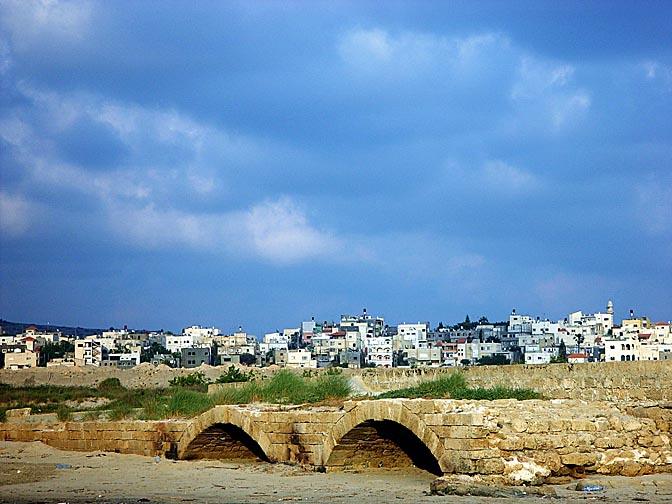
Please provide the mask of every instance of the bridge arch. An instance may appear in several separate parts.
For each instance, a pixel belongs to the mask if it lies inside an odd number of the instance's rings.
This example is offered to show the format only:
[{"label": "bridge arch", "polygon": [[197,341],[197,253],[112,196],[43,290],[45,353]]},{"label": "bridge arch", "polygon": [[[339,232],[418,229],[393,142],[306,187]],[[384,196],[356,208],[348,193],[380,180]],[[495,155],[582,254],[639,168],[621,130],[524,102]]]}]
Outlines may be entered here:
[{"label": "bridge arch", "polygon": [[[447,472],[442,462],[445,449],[439,438],[416,413],[412,411],[399,400],[388,400],[384,401],[365,401],[359,402],[339,420],[335,424],[326,438],[322,454],[322,466],[327,467],[338,465],[336,459],[344,457],[338,454],[339,450],[348,450],[348,444],[352,449],[352,455],[359,449],[366,449],[367,441],[361,442],[362,437],[377,436],[376,442],[367,443],[372,447],[381,441],[388,444],[378,448],[385,450],[391,447],[390,443],[407,455],[411,463],[430,472],[440,474]],[[379,462],[381,467],[384,462]]]},{"label": "bridge arch", "polygon": [[195,444],[208,444],[208,438],[226,438],[232,440],[240,452],[249,451],[254,456],[271,461],[275,461],[270,452],[271,444],[267,434],[259,427],[257,423],[252,421],[251,415],[225,406],[218,406],[195,418],[185,430],[180,439],[177,448],[177,459],[193,458],[194,451],[199,449],[191,444]]}]

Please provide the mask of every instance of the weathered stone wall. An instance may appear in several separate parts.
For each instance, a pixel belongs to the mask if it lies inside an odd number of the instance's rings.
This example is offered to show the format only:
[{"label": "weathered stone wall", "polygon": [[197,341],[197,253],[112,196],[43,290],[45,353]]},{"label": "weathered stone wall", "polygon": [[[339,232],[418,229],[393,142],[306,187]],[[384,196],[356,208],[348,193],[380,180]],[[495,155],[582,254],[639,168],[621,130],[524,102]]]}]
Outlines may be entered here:
[{"label": "weathered stone wall", "polygon": [[39,441],[60,449],[78,451],[101,451],[150,456],[170,456],[171,451],[176,457],[176,446],[188,423],[187,421],[164,421],[158,422],[130,421],[108,422],[95,421],[90,422],[16,422],[0,423],[0,441]]},{"label": "weathered stone wall", "polygon": [[672,471],[672,454],[669,435],[654,418],[636,417],[608,402],[593,403],[577,400],[497,401],[397,400],[348,401],[343,409],[333,408],[287,410],[282,407],[217,407],[194,421],[185,432],[178,448],[178,454],[181,458],[200,434],[212,425],[233,423],[252,436],[269,460],[299,462],[328,468],[385,467],[404,465],[422,450],[409,445],[400,454],[399,439],[379,428],[382,422],[393,422],[406,429],[423,449],[436,460],[440,472],[483,475],[500,478],[507,483],[539,483],[550,477],[577,476],[594,473],[627,476]]},{"label": "weathered stone wall", "polygon": [[228,458],[255,457],[278,462],[295,462],[330,469],[365,467],[395,467],[412,464],[436,473],[475,474],[507,484],[538,484],[553,478],[602,474],[631,476],[672,471],[672,451],[667,420],[660,417],[661,408],[605,402],[560,399],[524,401],[508,400],[489,401],[393,399],[383,400],[348,401],[341,407],[304,407],[271,405],[218,406],[192,420],[153,422],[134,421],[114,422],[70,422],[60,423],[10,422],[0,425],[0,439],[12,441],[41,441],[59,448],[75,450],[96,450],[164,456],[169,453],[180,458]]},{"label": "weathered stone wall", "polygon": [[421,381],[459,370],[465,377],[469,386],[476,387],[489,387],[497,385],[522,388],[529,388],[542,393],[545,397],[557,399],[580,399],[590,401],[672,401],[672,360],[670,361],[649,361],[598,363],[494,366],[484,366],[432,369],[389,369],[363,370],[361,379],[367,388],[374,392],[384,391],[414,385]]}]

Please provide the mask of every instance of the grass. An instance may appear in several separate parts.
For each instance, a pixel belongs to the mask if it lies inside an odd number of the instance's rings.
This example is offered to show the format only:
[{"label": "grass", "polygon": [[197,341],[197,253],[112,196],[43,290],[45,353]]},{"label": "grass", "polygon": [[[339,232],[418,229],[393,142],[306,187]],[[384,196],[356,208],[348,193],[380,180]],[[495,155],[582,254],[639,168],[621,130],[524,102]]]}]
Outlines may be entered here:
[{"label": "grass", "polygon": [[[115,378],[105,380],[96,387],[61,387],[51,386],[29,387],[16,387],[0,384],[0,421],[5,421],[7,409],[30,407],[32,413],[55,413],[60,421],[72,420],[74,412],[84,412],[83,419],[88,420],[104,419],[119,420],[131,418],[149,420],[157,420],[174,417],[193,417],[219,404],[246,404],[256,402],[287,404],[300,404],[342,401],[351,395],[350,381],[336,370],[323,373],[311,373],[301,376],[289,370],[280,370],[271,379],[248,381],[240,388],[226,388],[211,396],[202,391],[203,384],[188,382],[165,389],[127,389]],[[432,380],[422,381],[416,386],[391,391],[378,395],[377,398],[417,398],[438,399],[445,398],[479,400],[512,399],[522,400],[542,398],[541,394],[529,389],[510,388],[501,386],[489,388],[468,388],[463,374],[453,373]],[[102,398],[109,400],[104,404],[85,408],[77,405],[80,401]]]},{"label": "grass", "polygon": [[501,386],[489,388],[468,388],[464,376],[457,372],[431,380],[422,381],[418,385],[386,392],[376,396],[380,399],[393,398],[418,398],[439,399],[444,398],[478,400],[517,399],[517,400],[540,399],[544,396],[530,389],[509,388]]},{"label": "grass", "polygon": [[218,392],[213,397],[216,404],[244,404],[254,402],[264,402],[284,404],[292,404],[315,403],[336,399],[345,399],[350,395],[351,389],[348,379],[339,374],[327,373],[313,378],[300,376],[288,370],[281,370],[268,381],[250,382],[241,388],[225,389]]},{"label": "grass", "polygon": [[[83,412],[82,419],[87,420],[96,420],[100,419],[119,420],[132,418],[157,420],[172,417],[192,417],[214,406],[212,399],[205,393],[178,386],[165,389],[128,389],[122,386],[117,377],[102,381],[97,387],[61,387],[51,386],[29,387],[14,387],[4,384],[0,385],[0,421],[6,421],[6,411],[12,409],[30,407],[32,414],[55,413],[60,422],[73,419],[74,412]],[[85,400],[92,400],[106,398],[105,404],[85,407],[78,405]]]}]

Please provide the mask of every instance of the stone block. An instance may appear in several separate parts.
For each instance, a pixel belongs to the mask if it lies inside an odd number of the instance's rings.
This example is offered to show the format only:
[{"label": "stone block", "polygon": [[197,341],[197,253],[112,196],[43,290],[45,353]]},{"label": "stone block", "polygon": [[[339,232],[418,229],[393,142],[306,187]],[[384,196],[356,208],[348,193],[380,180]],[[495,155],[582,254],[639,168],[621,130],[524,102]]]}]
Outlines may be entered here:
[{"label": "stone block", "polygon": [[594,453],[585,453],[575,452],[560,456],[561,462],[565,465],[578,466],[591,466],[595,464],[598,459],[598,455]]},{"label": "stone block", "polygon": [[489,430],[485,428],[481,427],[455,426],[435,426],[431,428],[439,438],[452,438],[473,439],[486,438],[489,434]]},{"label": "stone block", "polygon": [[615,435],[613,436],[597,436],[594,442],[595,447],[600,449],[604,449],[621,448],[626,445],[626,441],[624,437],[619,435]]},{"label": "stone block", "polygon": [[[546,434],[550,431],[550,422],[543,420],[538,420],[534,419],[529,421],[528,420],[527,432],[531,434],[537,434],[541,433]],[[532,417],[534,415],[529,415]]]},{"label": "stone block", "polygon": [[526,432],[528,427],[528,423],[524,420],[520,418],[514,418],[511,422],[511,427],[513,431],[519,433]]},{"label": "stone block", "polygon": [[21,421],[27,418],[31,415],[31,408],[29,407],[27,408],[18,408],[6,410],[6,416],[7,422]]},{"label": "stone block", "polygon": [[589,432],[596,431],[597,429],[594,423],[587,419],[572,419],[571,422],[571,430],[576,432],[580,431],[585,432]]},{"label": "stone block", "polygon": [[468,474],[472,474],[476,472],[474,461],[461,456],[459,451],[453,450],[446,450],[439,461],[439,464],[443,471],[447,473]]},{"label": "stone block", "polygon": [[490,448],[490,444],[487,438],[474,439],[452,438],[444,438],[444,446],[446,449],[457,450],[476,450]]},{"label": "stone block", "polygon": [[523,450],[525,445],[524,439],[522,437],[514,435],[509,435],[505,437],[498,440],[497,445],[500,450],[509,451],[516,451]]},{"label": "stone block", "polygon": [[476,460],[496,458],[500,458],[500,454],[499,450],[493,449],[482,449],[478,450],[459,450],[460,457],[471,460]]},{"label": "stone block", "polygon": [[479,460],[474,461],[474,466],[475,472],[479,474],[486,475],[502,474],[505,468],[504,460],[500,457],[493,458],[487,458]]},{"label": "stone block", "polygon": [[664,444],[663,438],[658,435],[650,435],[648,436],[641,436],[637,437],[637,444],[643,447],[662,447]]},{"label": "stone block", "polygon": [[299,439],[300,443],[306,445],[321,445],[325,443],[326,437],[322,434],[300,434]]},{"label": "stone block", "polygon": [[632,418],[627,418],[622,422],[623,428],[624,431],[629,432],[638,431],[642,429],[642,422],[636,419]]}]

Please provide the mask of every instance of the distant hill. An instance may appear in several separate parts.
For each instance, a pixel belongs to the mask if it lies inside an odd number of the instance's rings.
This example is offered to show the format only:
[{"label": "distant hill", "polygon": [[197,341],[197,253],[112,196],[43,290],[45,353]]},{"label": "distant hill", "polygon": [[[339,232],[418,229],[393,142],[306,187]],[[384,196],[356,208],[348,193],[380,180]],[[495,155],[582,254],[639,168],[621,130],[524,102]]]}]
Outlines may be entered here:
[{"label": "distant hill", "polygon": [[10,322],[0,318],[0,332],[3,334],[14,335],[24,333],[26,329],[31,326],[36,327],[38,331],[43,332],[59,331],[64,335],[81,337],[94,334],[98,334],[107,329],[74,327],[66,326],[38,324],[36,323],[30,323]]}]

